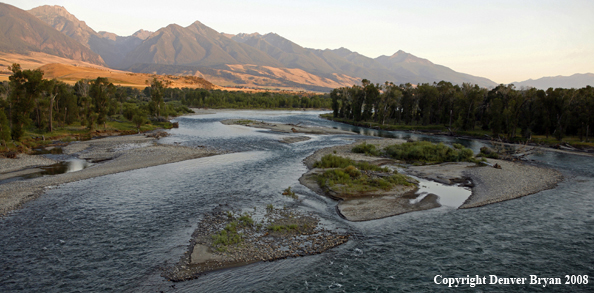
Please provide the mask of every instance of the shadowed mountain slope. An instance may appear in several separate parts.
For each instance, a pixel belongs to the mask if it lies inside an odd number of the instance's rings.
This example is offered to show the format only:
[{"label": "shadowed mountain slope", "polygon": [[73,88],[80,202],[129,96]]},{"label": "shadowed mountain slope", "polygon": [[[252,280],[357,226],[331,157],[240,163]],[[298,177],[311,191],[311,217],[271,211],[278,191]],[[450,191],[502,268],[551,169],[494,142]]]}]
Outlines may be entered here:
[{"label": "shadowed mountain slope", "polygon": [[88,26],[85,22],[80,20],[68,12],[64,7],[46,5],[31,9],[29,12],[38,18],[64,34],[76,40],[93,51],[101,56],[107,65],[114,68],[120,66],[126,55],[140,45],[152,32],[140,30],[131,36],[123,37],[107,32],[97,32]]},{"label": "shadowed mountain slope", "polygon": [[75,40],[58,31],[36,17],[25,11],[7,4],[0,3],[0,51],[5,52],[19,53],[40,52],[76,60],[84,61],[96,64],[103,65],[104,63],[102,58],[91,50]]}]

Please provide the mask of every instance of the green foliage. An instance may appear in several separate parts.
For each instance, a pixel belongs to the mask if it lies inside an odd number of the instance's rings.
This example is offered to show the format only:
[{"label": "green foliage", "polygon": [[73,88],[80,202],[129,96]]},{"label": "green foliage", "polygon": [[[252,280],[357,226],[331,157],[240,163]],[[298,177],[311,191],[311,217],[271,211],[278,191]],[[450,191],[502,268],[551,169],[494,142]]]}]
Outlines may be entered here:
[{"label": "green foliage", "polygon": [[4,109],[0,108],[0,142],[5,145],[7,144],[11,137],[10,132],[9,122],[5,114]]},{"label": "green foliage", "polygon": [[243,226],[251,226],[254,222],[250,215],[246,213],[238,218],[239,223]]},{"label": "green foliage", "polygon": [[322,157],[321,160],[314,163],[314,168],[346,168],[349,166],[353,166],[360,170],[368,170],[388,172],[389,170],[386,168],[379,167],[374,165],[367,162],[356,162],[350,159],[338,156],[331,154],[329,154]]},{"label": "green foliage", "polygon": [[271,204],[267,204],[266,209],[269,213],[270,212],[274,210],[274,206]]},{"label": "green foliage", "polygon": [[301,93],[297,94],[291,93],[265,92],[252,93],[239,91],[209,90],[201,89],[186,89],[165,89],[164,97],[172,100],[179,101],[184,105],[189,107],[204,108],[222,108],[245,109],[265,109],[318,108],[331,108],[332,102],[329,96],[325,95],[314,95],[306,93]]},{"label": "green foliage", "polygon": [[487,147],[481,147],[480,152],[477,156],[478,157],[490,158],[495,159],[499,159],[499,154],[493,150],[492,150]]},{"label": "green foliage", "polygon": [[403,185],[408,186],[412,185],[406,176],[395,172],[392,174],[384,176],[372,176],[362,173],[352,165],[345,168],[338,168],[327,170],[322,174],[317,176],[317,181],[321,188],[337,188],[341,191],[347,193],[352,193],[377,190],[381,189],[385,190],[389,190],[398,185]]},{"label": "green foliage", "polygon": [[450,162],[456,162],[465,161],[474,162],[472,150],[462,147],[464,146],[459,145],[455,148],[450,148],[442,143],[436,144],[424,141],[419,141],[417,142],[408,142],[406,143],[393,145],[385,148],[385,151],[388,156],[392,158],[409,162],[435,163]]},{"label": "green foliage", "polygon": [[241,125],[245,125],[250,124],[254,122],[253,120],[242,119],[240,120],[235,121],[235,123]]},{"label": "green foliage", "polygon": [[278,224],[272,224],[268,226],[267,229],[273,232],[289,232],[300,229],[299,228],[299,225],[295,224],[280,225]]},{"label": "green foliage", "polygon": [[357,153],[363,153],[372,156],[379,156],[381,152],[380,151],[376,149],[375,145],[371,144],[367,144],[366,142],[363,143],[358,145],[352,148],[352,152]]},{"label": "green foliage", "polygon": [[291,187],[288,187],[288,188],[284,190],[282,194],[286,196],[294,199],[298,199],[298,197],[291,189]]},{"label": "green foliage", "polygon": [[569,135],[578,136],[580,142],[590,140],[594,126],[594,88],[589,86],[579,89],[550,88],[546,91],[533,88],[518,90],[512,85],[500,85],[490,90],[466,83],[458,85],[443,81],[431,84],[420,84],[414,87],[410,84],[395,85],[387,82],[383,85],[372,85],[364,79],[361,84],[334,89],[330,94],[333,109],[332,120],[343,122],[359,126],[388,130],[405,130],[438,131],[468,135],[482,136],[486,134],[496,138],[502,138],[510,142],[531,140],[533,134],[555,137],[557,141],[562,141]]}]

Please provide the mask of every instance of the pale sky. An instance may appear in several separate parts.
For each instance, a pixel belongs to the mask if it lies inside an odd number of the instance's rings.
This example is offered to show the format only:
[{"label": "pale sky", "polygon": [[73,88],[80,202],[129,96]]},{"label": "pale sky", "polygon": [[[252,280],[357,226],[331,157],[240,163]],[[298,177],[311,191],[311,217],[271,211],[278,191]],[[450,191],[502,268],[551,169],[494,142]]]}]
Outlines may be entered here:
[{"label": "pale sky", "polygon": [[307,0],[293,1],[271,0],[244,1],[234,0],[172,0],[164,1],[146,0],[140,1],[20,0],[3,1],[26,10],[43,5],[60,5],[95,30],[112,32],[122,36],[130,35],[140,29],[155,31],[172,23],[187,26],[197,20],[217,31],[234,34],[258,32],[262,34],[274,32],[304,47],[319,49],[333,49],[344,47],[372,58],[402,50],[459,72],[488,78],[498,83],[508,83],[547,76],[570,75],[577,73],[594,73],[594,0],[535,1],[477,0],[438,1],[430,0],[405,1],[395,0],[369,0],[365,1],[345,0],[317,1]]}]

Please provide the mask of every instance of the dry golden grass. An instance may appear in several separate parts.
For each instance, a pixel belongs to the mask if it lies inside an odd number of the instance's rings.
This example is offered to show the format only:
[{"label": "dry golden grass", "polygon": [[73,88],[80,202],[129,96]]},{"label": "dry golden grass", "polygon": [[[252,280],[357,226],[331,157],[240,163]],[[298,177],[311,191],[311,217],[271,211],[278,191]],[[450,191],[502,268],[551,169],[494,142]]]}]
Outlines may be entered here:
[{"label": "dry golden grass", "polygon": [[[296,84],[332,88],[352,85],[359,82],[359,78],[335,74],[337,81],[311,74],[300,69],[278,68],[266,66],[244,65],[227,65],[227,69],[217,69],[215,74],[204,74],[198,71],[193,75],[180,76],[176,75],[164,75],[137,73],[116,70],[82,61],[72,60],[47,54],[35,52],[28,54],[0,53],[0,81],[6,81],[12,73],[7,69],[11,64],[16,63],[20,64],[22,69],[40,69],[44,71],[44,77],[50,79],[55,78],[69,84],[73,84],[82,79],[95,79],[99,77],[106,77],[112,84],[144,89],[152,79],[156,78],[175,88],[199,88],[249,92],[255,93],[268,91],[279,92],[303,92],[303,88],[296,86],[287,86],[287,80]],[[233,75],[232,80],[224,76]]]}]

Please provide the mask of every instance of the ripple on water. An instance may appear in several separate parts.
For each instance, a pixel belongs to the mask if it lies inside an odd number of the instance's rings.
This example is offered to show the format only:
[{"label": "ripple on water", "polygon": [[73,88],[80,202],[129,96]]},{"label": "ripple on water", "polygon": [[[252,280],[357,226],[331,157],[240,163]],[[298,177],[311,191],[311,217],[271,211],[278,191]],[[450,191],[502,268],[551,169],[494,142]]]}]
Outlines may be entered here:
[{"label": "ripple on water", "polygon": [[[592,226],[594,191],[592,180],[594,160],[588,157],[545,154],[533,157],[575,175],[554,189],[513,200],[469,210],[443,209],[408,214],[367,222],[351,223],[337,217],[331,201],[299,186],[298,179],[304,171],[302,160],[319,148],[348,143],[342,136],[321,136],[315,141],[289,145],[278,142],[279,134],[225,126],[216,121],[229,118],[247,118],[288,123],[302,122],[345,129],[362,129],[319,119],[313,112],[235,112],[180,118],[180,128],[172,130],[174,135],[163,139],[177,140],[188,145],[203,145],[228,150],[245,152],[180,162],[70,183],[48,190],[46,194],[0,221],[0,292],[53,292],[100,291],[153,292],[300,292],[304,291],[391,292],[428,292],[444,290],[432,282],[434,275],[455,276],[495,274],[504,277],[539,275],[590,274],[594,269],[594,233]],[[227,204],[238,209],[269,204],[284,206],[288,199],[280,194],[288,186],[295,187],[307,208],[318,213],[325,221],[354,233],[353,240],[324,254],[265,263],[210,273],[192,281],[172,284],[160,278],[160,267],[177,262],[187,247],[190,236],[201,216],[220,204]],[[556,287],[489,286],[474,289],[499,292],[538,291],[589,292],[590,286]],[[481,143],[447,137],[427,137],[415,134],[416,138],[438,140],[448,143],[461,142],[476,148]],[[396,137],[414,136],[406,133],[383,132]],[[364,253],[355,257],[356,248]]]}]

